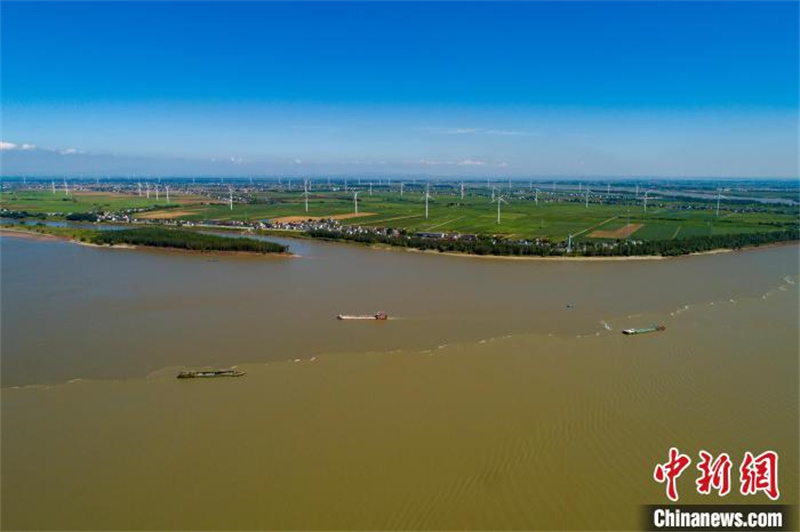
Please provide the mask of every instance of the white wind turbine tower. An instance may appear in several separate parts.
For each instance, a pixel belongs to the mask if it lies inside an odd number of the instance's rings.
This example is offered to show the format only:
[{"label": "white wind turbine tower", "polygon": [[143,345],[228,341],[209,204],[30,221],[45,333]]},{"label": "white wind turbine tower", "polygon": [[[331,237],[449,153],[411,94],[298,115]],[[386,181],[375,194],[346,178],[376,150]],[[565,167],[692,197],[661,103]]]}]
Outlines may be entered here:
[{"label": "white wind turbine tower", "polygon": [[400,196],[402,199],[404,192],[404,184],[402,181],[400,184]]},{"label": "white wind turbine tower", "polygon": [[52,187],[52,192],[54,196],[56,193],[56,189],[54,179],[51,183]]},{"label": "white wind turbine tower", "polygon": [[229,210],[233,211],[233,204],[232,187],[229,187]]},{"label": "white wind turbine tower", "polygon": [[462,181],[460,185],[460,197],[462,201],[464,198],[464,182]]},{"label": "white wind turbine tower", "polygon": [[491,201],[494,202],[496,197],[496,188],[494,187],[492,187],[492,197]]},{"label": "white wind turbine tower", "polygon": [[159,199],[159,187],[157,183],[155,186],[156,197],[156,201],[160,200]]},{"label": "white wind turbine tower", "polygon": [[497,207],[497,224],[501,224],[501,203],[505,203],[508,204],[508,203],[501,195],[497,195],[496,199]]},{"label": "white wind turbine tower", "polygon": [[721,188],[718,188],[718,193],[717,197],[716,210],[715,217],[719,217],[720,204],[721,200]]},{"label": "white wind turbine tower", "polygon": [[63,181],[64,183],[64,188],[65,196],[68,196],[69,194],[69,189],[68,184],[66,179],[65,177]]},{"label": "white wind turbine tower", "polygon": [[137,192],[139,197],[143,196],[142,195],[142,189],[141,182],[138,182],[137,185]]},{"label": "white wind turbine tower", "polygon": [[646,190],[644,194],[643,200],[643,204],[644,212],[645,214],[647,211],[647,206],[648,196],[650,192],[653,192],[650,190]]},{"label": "white wind turbine tower", "polygon": [[570,233],[568,236],[567,249],[567,253],[571,253],[572,249],[572,236]]},{"label": "white wind turbine tower", "polygon": [[346,175],[344,178],[344,191],[347,192],[348,190],[348,180]]},{"label": "white wind turbine tower", "polygon": [[372,195],[373,187],[372,189],[373,184],[371,181],[369,184],[369,195],[372,196]]},{"label": "white wind turbine tower", "polygon": [[539,203],[538,198],[539,194],[539,190],[537,187],[535,190],[535,204],[537,207]]},{"label": "white wind turbine tower", "polygon": [[635,190],[635,198],[638,199],[639,195],[639,186],[637,183]]},{"label": "white wind turbine tower", "polygon": [[308,213],[309,211],[309,192],[308,185],[307,181],[305,182],[304,183],[304,190],[303,194],[305,201],[305,212]]},{"label": "white wind turbine tower", "polygon": [[168,205],[170,201],[169,196],[169,186],[167,185],[165,186],[166,198],[166,203],[168,203]]},{"label": "white wind turbine tower", "polygon": [[146,196],[148,200],[150,197],[150,186],[149,182],[146,182]]},{"label": "white wind turbine tower", "polygon": [[585,191],[585,208],[588,209],[589,205],[589,189],[588,184]]},{"label": "white wind turbine tower", "polygon": [[429,191],[429,186],[427,183],[424,197],[425,201],[425,219],[429,219],[429,201],[431,198]]},{"label": "white wind turbine tower", "polygon": [[354,205],[354,214],[358,215],[358,193],[360,193],[356,190],[353,195]]}]

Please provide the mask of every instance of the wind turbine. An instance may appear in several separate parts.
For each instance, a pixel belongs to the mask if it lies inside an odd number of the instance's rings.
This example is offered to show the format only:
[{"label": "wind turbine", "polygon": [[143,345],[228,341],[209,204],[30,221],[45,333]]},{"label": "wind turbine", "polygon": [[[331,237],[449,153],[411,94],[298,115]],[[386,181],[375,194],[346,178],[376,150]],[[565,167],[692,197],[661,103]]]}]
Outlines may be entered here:
[{"label": "wind turbine", "polygon": [[137,185],[137,192],[139,197],[143,196],[142,195],[142,189],[141,182],[138,182]]},{"label": "wind turbine", "polygon": [[718,188],[718,193],[717,197],[716,210],[715,217],[719,217],[720,204],[721,200],[721,188]]},{"label": "wind turbine", "polygon": [[402,181],[400,184],[400,196],[402,199],[404,192],[404,184]]},{"label": "wind turbine", "polygon": [[568,236],[567,248],[567,252],[568,254],[571,253],[572,249],[572,236],[570,233]]},{"label": "wind turbine", "polygon": [[508,204],[508,203],[502,196],[498,195],[496,199],[497,207],[497,224],[501,224],[501,203],[505,203]]},{"label": "wind turbine", "polygon": [[585,208],[588,209],[589,203],[589,189],[588,185],[587,185],[585,193]]},{"label": "wind turbine", "polygon": [[309,211],[309,202],[308,204],[309,197],[309,193],[308,184],[306,181],[304,184],[304,190],[303,194],[305,201],[305,212],[308,213]]},{"label": "wind turbine", "polygon": [[369,184],[369,195],[372,196],[372,187],[373,183],[371,181]]},{"label": "wind turbine", "polygon": [[157,183],[155,186],[156,197],[156,201],[160,200],[159,199],[159,188]]},{"label": "wind turbine", "polygon": [[166,198],[166,203],[168,203],[168,205],[170,201],[169,196],[169,186],[167,185],[165,186]]},{"label": "wind turbine", "polygon": [[462,201],[464,198],[464,182],[462,181],[460,185],[460,197]]},{"label": "wind turbine", "polygon": [[358,215],[358,193],[360,193],[356,190],[355,192],[354,190],[353,200],[354,198],[354,214]]},{"label": "wind turbine", "polygon": [[539,190],[537,187],[535,190],[535,204],[537,207],[539,203],[538,200]]},{"label": "wind turbine", "polygon": [[146,196],[148,200],[150,197],[150,184],[148,183],[146,183]]},{"label": "wind turbine", "polygon": [[648,195],[651,191],[650,190],[646,190],[644,194],[644,201],[643,203],[644,213],[648,212],[647,211],[647,205]]},{"label": "wind turbine", "polygon": [[69,194],[69,189],[68,184],[66,178],[64,178],[64,188],[65,196],[68,196]]},{"label": "wind turbine", "polygon": [[52,187],[52,192],[54,196],[56,193],[56,189],[54,179],[51,183]]},{"label": "wind turbine", "polygon": [[492,197],[491,201],[494,202],[496,197],[496,191],[495,187],[492,187]]},{"label": "wind turbine", "polygon": [[233,204],[232,187],[229,187],[229,210],[233,211]]},{"label": "wind turbine", "polygon": [[344,178],[344,191],[347,192],[348,190],[348,180],[346,175]]},{"label": "wind turbine", "polygon": [[638,199],[639,195],[639,186],[637,183],[635,190],[635,198]]},{"label": "wind turbine", "polygon": [[424,197],[425,201],[425,219],[429,219],[429,201],[431,198],[429,191],[429,186],[427,183]]}]

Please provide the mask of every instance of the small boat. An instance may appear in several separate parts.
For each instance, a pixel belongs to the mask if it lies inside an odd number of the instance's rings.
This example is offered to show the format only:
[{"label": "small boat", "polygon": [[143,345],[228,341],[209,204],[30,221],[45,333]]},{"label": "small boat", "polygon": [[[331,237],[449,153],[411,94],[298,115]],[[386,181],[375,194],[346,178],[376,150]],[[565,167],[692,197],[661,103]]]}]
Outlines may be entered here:
[{"label": "small boat", "polygon": [[177,376],[178,379],[203,378],[232,377],[240,377],[245,375],[245,372],[237,369],[219,369],[215,370],[182,371]]},{"label": "small boat", "polygon": [[663,331],[667,328],[663,325],[653,325],[643,328],[631,328],[622,330],[622,333],[626,335],[632,335],[643,334],[653,332]]},{"label": "small boat", "polygon": [[388,315],[382,311],[377,312],[377,313],[369,315],[347,315],[341,314],[337,316],[337,320],[376,320],[383,321],[388,320]]}]

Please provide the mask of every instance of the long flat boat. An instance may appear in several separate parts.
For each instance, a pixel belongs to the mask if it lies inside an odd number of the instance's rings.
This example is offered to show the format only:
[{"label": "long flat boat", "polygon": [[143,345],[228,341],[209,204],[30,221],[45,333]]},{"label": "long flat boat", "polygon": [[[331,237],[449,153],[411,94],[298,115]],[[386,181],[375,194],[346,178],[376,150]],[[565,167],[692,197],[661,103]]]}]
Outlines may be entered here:
[{"label": "long flat boat", "polygon": [[220,369],[216,370],[181,371],[177,376],[178,379],[205,378],[234,377],[240,377],[245,375],[245,372],[237,369]]},{"label": "long flat boat", "polygon": [[664,331],[667,328],[663,325],[653,325],[643,328],[631,328],[622,330],[622,333],[626,335],[633,335],[644,334],[654,332]]},{"label": "long flat boat", "polygon": [[388,316],[385,312],[381,311],[374,314],[364,315],[351,315],[341,314],[337,316],[337,320],[376,320],[383,321],[388,320]]}]

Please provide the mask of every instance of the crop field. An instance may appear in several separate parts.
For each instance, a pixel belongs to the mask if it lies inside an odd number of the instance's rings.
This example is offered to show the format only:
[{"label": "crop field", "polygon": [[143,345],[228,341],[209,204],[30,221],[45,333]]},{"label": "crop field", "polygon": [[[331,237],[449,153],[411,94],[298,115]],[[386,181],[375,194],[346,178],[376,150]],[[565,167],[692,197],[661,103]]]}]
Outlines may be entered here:
[{"label": "crop field", "polygon": [[505,196],[506,203],[501,203],[499,224],[497,206],[486,189],[469,191],[463,200],[455,187],[431,193],[426,219],[424,192],[418,187],[400,196],[399,191],[369,193],[362,188],[358,197],[358,216],[355,212],[352,192],[334,191],[315,191],[309,194],[307,213],[303,194],[298,191],[277,191],[246,194],[239,192],[232,208],[221,200],[219,190],[216,197],[171,194],[171,204],[167,207],[163,194],[159,201],[130,194],[95,192],[77,192],[68,196],[39,191],[20,190],[2,193],[2,207],[13,210],[25,210],[33,213],[108,211],[136,208],[155,209],[139,217],[150,219],[198,221],[238,221],[253,222],[261,220],[294,221],[337,217],[344,224],[368,227],[390,227],[416,232],[424,232],[498,235],[506,238],[564,240],[571,234],[575,241],[611,239],[668,240],[699,236],[750,233],[779,230],[799,221],[796,210],[763,206],[746,210],[735,204],[722,205],[717,218],[713,204],[653,197],[646,213],[640,200],[619,195],[611,200],[603,194],[591,195],[588,208],[580,197],[573,193],[542,193],[537,204],[531,194],[524,191]]},{"label": "crop field", "polygon": [[[0,206],[10,210],[38,213],[84,213],[92,211],[119,211],[127,209],[159,207],[168,205],[162,189],[159,200],[155,200],[155,193],[151,192],[151,198],[135,195],[110,192],[78,191],[71,191],[68,196],[61,190],[57,188],[56,195],[49,191],[25,190],[4,191],[0,197]],[[174,205],[199,202],[202,198],[196,196],[181,194],[170,194],[170,205]]]}]

